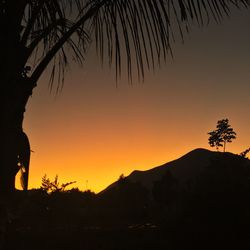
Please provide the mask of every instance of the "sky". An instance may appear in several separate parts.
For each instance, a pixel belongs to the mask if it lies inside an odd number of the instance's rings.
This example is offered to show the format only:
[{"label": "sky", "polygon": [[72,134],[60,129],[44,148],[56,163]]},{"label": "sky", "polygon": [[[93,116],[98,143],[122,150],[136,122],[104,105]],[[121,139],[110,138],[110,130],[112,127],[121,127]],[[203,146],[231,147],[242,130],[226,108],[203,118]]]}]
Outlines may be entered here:
[{"label": "sky", "polygon": [[227,146],[227,150],[234,153],[240,153],[250,146],[250,136],[249,132],[250,118],[249,112],[250,102],[249,94],[250,90],[250,12],[246,10],[234,10],[230,18],[225,20],[219,25],[214,24],[201,28],[194,25],[189,35],[185,35],[184,45],[178,40],[173,46],[174,58],[168,57],[167,62],[153,72],[146,72],[144,82],[133,81],[133,85],[129,85],[125,77],[116,83],[114,71],[102,65],[91,47],[83,67],[72,65],[66,75],[64,88],[60,94],[50,93],[48,86],[49,72],[44,73],[28,104],[25,115],[24,130],[30,138],[32,152],[31,157],[29,188],[40,188],[41,180],[45,174],[52,180],[57,174],[61,183],[76,181],[71,187],[78,187],[82,190],[90,189],[95,192],[99,192],[110,184],[118,179],[121,174],[128,175],[134,170],[146,170],[175,159],[196,148],[216,149],[209,147],[207,133],[215,129],[217,121],[224,118],[228,118],[231,125],[237,134],[237,139]]}]

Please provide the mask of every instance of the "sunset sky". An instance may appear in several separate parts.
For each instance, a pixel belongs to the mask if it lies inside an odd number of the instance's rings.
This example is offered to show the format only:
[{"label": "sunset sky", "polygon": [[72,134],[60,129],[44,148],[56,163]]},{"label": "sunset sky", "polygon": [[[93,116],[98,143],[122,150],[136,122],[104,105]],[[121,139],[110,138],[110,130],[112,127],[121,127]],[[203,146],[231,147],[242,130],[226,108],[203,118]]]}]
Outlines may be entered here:
[{"label": "sunset sky", "polygon": [[83,68],[76,65],[72,65],[66,76],[64,89],[60,94],[50,93],[48,87],[48,72],[42,77],[29,102],[25,116],[24,128],[30,139],[32,151],[29,188],[40,187],[42,176],[45,174],[52,179],[58,174],[60,182],[77,181],[72,187],[78,187],[82,190],[89,188],[93,191],[97,192],[103,189],[118,178],[121,174],[128,175],[134,170],[146,170],[179,157],[195,148],[209,148],[207,132],[214,130],[218,119],[228,118],[232,126],[237,133],[237,139],[229,145],[227,150],[238,154],[250,146],[250,114],[249,110],[250,104],[250,12],[235,10],[230,18],[219,25],[211,24],[207,27],[193,27],[190,34],[185,36],[185,44],[177,41],[173,47],[174,53],[174,59],[168,58],[167,63],[154,72],[146,73],[144,82],[138,83],[135,78],[132,86],[127,83],[125,70],[123,79],[116,84],[114,71],[110,70],[107,66],[102,67],[92,48],[88,54]]}]

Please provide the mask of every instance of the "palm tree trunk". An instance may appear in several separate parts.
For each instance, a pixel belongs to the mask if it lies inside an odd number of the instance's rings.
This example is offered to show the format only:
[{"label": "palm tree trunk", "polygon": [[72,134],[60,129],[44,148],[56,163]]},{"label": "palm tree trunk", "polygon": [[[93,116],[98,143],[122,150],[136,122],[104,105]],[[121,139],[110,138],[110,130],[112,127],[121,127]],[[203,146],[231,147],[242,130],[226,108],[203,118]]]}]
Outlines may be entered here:
[{"label": "palm tree trunk", "polygon": [[224,151],[225,153],[226,147],[226,141],[224,141],[223,153]]},{"label": "palm tree trunk", "polygon": [[23,120],[25,109],[28,99],[32,93],[35,83],[30,80],[25,70],[27,49],[24,44],[20,41],[20,33],[22,29],[21,21],[23,17],[23,14],[27,1],[22,0],[20,1],[4,1],[4,10],[0,14],[0,18],[2,26],[0,41],[0,115],[1,119],[0,128],[1,137],[0,144],[0,193],[5,194],[12,193],[15,189],[15,177],[20,167],[18,164],[20,161],[21,152],[20,148],[23,132]]},{"label": "palm tree trunk", "polygon": [[7,132],[5,127],[5,131],[1,141],[0,162],[0,193],[3,194],[8,194],[14,191],[15,189],[15,176],[18,170],[17,161],[17,156],[15,153],[15,137],[14,132],[9,129]]},{"label": "palm tree trunk", "polygon": [[0,129],[1,133],[0,160],[0,194],[7,194],[12,193],[15,189],[15,177],[20,168],[18,164],[20,160],[21,155],[20,155],[22,144],[21,139],[22,141],[23,127],[22,129],[25,107],[35,85],[30,82],[28,77],[21,77],[16,81],[11,81],[6,83],[3,88],[1,85],[0,98],[0,112],[1,118]]},{"label": "palm tree trunk", "polygon": [[1,116],[2,118],[0,126],[1,136],[0,164],[0,193],[8,193],[14,191],[15,187],[15,176],[18,170],[17,161],[17,156],[16,152],[17,152],[16,146],[17,136],[21,126],[17,126],[17,120],[14,115],[14,106],[16,106],[14,98],[12,98],[12,92],[10,95],[7,91],[5,92],[1,92],[1,101],[0,99],[1,107]]}]

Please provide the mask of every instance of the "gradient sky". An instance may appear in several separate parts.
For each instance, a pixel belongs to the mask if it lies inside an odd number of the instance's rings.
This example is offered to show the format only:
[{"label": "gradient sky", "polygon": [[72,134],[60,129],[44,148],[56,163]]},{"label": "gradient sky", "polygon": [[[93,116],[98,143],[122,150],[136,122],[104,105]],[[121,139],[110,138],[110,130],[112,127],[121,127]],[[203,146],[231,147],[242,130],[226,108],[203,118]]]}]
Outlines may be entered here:
[{"label": "gradient sky", "polygon": [[107,67],[102,67],[94,53],[90,51],[82,68],[73,64],[67,74],[63,91],[58,95],[49,92],[48,85],[48,74],[44,74],[33,94],[29,102],[25,116],[24,128],[30,139],[32,150],[30,176],[30,188],[40,187],[42,175],[47,174],[52,180],[58,173],[60,182],[77,181],[72,187],[78,187],[82,190],[89,188],[94,191],[98,192],[117,179],[122,173],[128,175],[134,170],[146,170],[179,157],[195,148],[209,148],[207,132],[214,130],[218,119],[228,118],[232,126],[237,133],[237,139],[229,145],[227,150],[238,154],[250,146],[250,136],[249,132],[250,118],[249,110],[250,104],[250,11],[236,11],[232,14],[231,18],[226,20],[220,25],[211,24],[207,27],[202,28],[194,27],[190,34],[186,36],[184,45],[178,42],[173,46],[174,52],[174,60],[169,58],[167,63],[153,73],[147,73],[143,83],[134,82],[133,87],[125,80],[120,80],[116,88],[115,73]]}]

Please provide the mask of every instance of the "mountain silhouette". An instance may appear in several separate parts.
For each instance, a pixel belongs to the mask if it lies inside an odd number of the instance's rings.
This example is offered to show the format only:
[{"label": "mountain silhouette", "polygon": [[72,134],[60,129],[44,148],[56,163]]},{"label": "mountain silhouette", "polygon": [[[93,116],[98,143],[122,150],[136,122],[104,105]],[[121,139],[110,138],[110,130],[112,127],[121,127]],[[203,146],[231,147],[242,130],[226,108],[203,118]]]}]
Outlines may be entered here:
[{"label": "mountain silhouette", "polygon": [[[249,197],[250,185],[250,160],[239,155],[228,153],[215,152],[204,149],[195,149],[178,159],[154,168],[144,171],[134,171],[127,177],[122,176],[115,182],[100,193],[96,195],[90,191],[82,192],[78,190],[61,191],[48,193],[41,189],[28,191],[28,193],[16,194],[13,211],[18,215],[9,226],[10,230],[6,242],[7,249],[33,249],[35,244],[40,243],[35,249],[82,249],[82,245],[87,249],[206,249],[225,249],[229,248],[240,249],[250,249],[249,236],[250,214],[250,201]],[[79,248],[74,247],[78,242],[82,244]],[[84,243],[79,240],[83,239]]]},{"label": "mountain silhouette", "polygon": [[[227,162],[227,164],[235,160],[241,160],[244,158],[233,153],[225,152],[227,153],[211,151],[206,149],[198,148],[193,150],[181,157],[177,159],[159,166],[153,168],[148,170],[142,171],[136,170],[126,177],[124,178],[131,182],[140,184],[144,187],[150,190],[152,189],[155,182],[160,180],[168,170],[178,182],[181,185],[188,185],[188,183],[194,180],[204,172],[218,157],[221,157],[223,162]],[[119,184],[119,181],[116,181],[103,190],[100,194],[104,193],[111,189],[116,189]],[[246,162],[246,164],[250,166],[250,160],[244,159]]]},{"label": "mountain silhouette", "polygon": [[[250,185],[249,181],[250,177],[250,160],[239,155],[227,152],[215,152],[200,148],[192,151],[183,156],[178,159],[154,168],[144,171],[133,171],[129,176],[121,178],[109,186],[97,195],[98,199],[98,206],[102,209],[97,213],[106,219],[105,223],[123,225],[138,224],[149,222],[160,227],[176,228],[176,233],[183,229],[182,235],[186,235],[190,230],[197,233],[197,227],[203,235],[208,235],[208,232],[214,232],[219,233],[223,231],[224,236],[219,239],[225,239],[231,234],[237,234],[237,237],[247,238],[241,225],[250,223],[249,211],[250,207],[249,195]],[[241,229],[236,232],[235,228]]]}]

